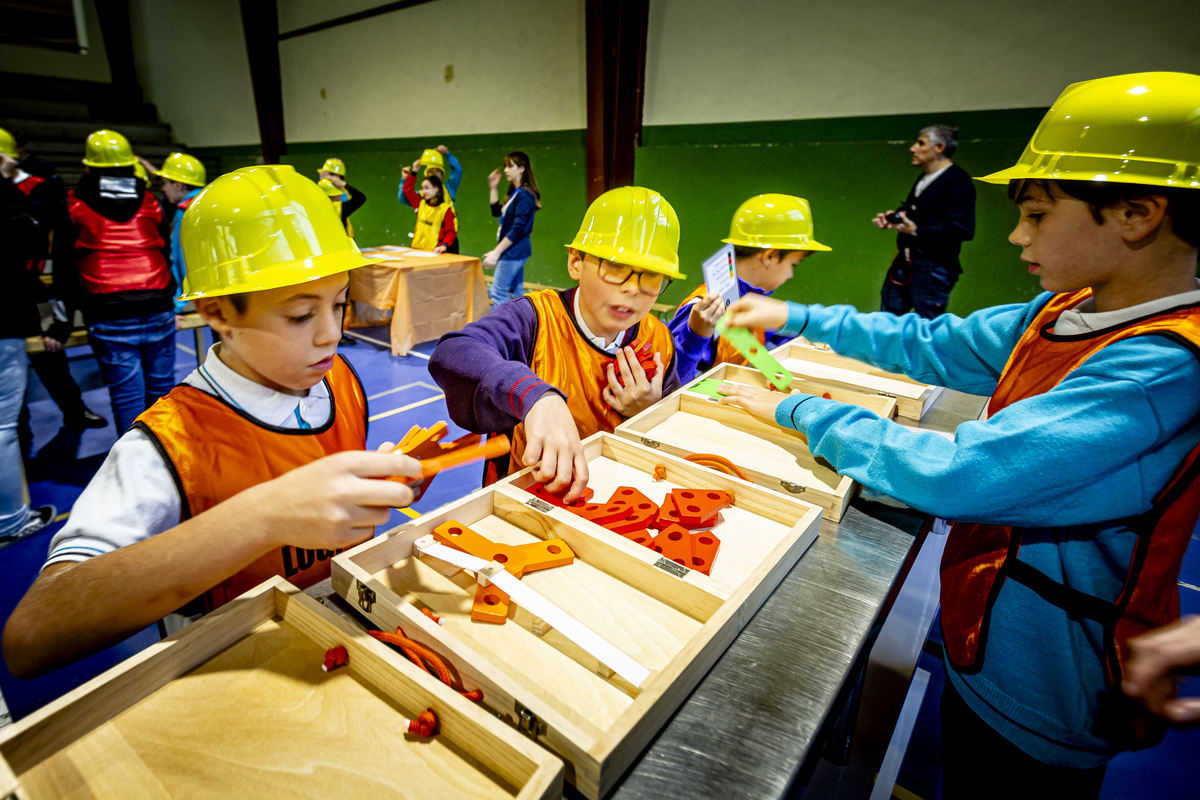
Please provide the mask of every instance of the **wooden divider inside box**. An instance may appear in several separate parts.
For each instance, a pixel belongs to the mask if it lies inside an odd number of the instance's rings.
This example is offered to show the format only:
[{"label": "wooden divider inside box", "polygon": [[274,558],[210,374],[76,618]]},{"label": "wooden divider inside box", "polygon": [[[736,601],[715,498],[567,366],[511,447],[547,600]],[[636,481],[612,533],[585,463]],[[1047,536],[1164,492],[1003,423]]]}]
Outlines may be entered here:
[{"label": "wooden divider inside box", "polygon": [[[798,431],[760,420],[740,408],[720,404],[713,398],[691,392],[685,386],[619,426],[616,433],[632,441],[681,457],[696,454],[715,454],[730,460],[753,482],[778,492],[785,492],[826,509],[832,522],[840,521],[859,486],[855,481],[836,472],[828,462],[813,455],[808,447],[807,438]],[[884,416],[890,415],[895,403],[890,399],[831,387],[830,394],[837,390],[839,400],[858,403]],[[724,364],[715,367],[697,380],[710,377],[754,384],[757,371]]]},{"label": "wooden divider inside box", "polygon": [[[545,503],[524,490],[534,481],[526,470],[334,558],[333,587],[383,629],[404,628],[405,634],[426,644],[453,663],[466,687],[483,689],[485,703],[568,760],[567,778],[592,799],[605,794],[818,534],[819,509],[604,433],[584,442],[595,499],[605,501],[618,486],[634,486],[657,503],[673,488],[713,488],[731,492],[735,499],[713,531],[722,542],[709,576],[677,566],[653,552],[563,509]],[[470,619],[477,578],[437,559],[413,556],[412,543],[445,522],[456,521],[497,543],[522,544],[561,537],[576,554],[575,563],[528,574],[521,580],[649,670],[651,675],[637,688],[516,604],[503,626]],[[655,484],[651,475],[658,464],[666,467],[666,479]],[[424,607],[444,620],[438,626],[420,612]]]},{"label": "wooden divider inside box", "polygon": [[[0,734],[0,752],[16,774],[27,800],[198,797],[386,797],[561,798],[562,763],[367,635],[279,578],[265,583],[174,636],[115,667]],[[440,719],[440,733],[426,740],[407,734],[403,719],[413,717],[431,707]],[[349,665],[327,673],[322,671],[325,650],[340,644],[347,648]]]},{"label": "wooden divider inside box", "polygon": [[917,382],[903,375],[888,372],[863,362],[837,354],[822,346],[793,340],[771,351],[775,358],[796,377],[821,385],[846,388],[896,398],[898,416],[919,421],[944,391],[943,387]]}]

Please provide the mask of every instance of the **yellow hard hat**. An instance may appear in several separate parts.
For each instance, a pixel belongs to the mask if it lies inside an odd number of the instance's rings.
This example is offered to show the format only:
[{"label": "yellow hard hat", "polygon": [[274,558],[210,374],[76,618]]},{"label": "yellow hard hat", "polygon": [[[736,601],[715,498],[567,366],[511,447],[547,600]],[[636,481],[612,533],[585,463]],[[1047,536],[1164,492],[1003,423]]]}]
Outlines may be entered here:
[{"label": "yellow hard hat", "polygon": [[322,178],[317,183],[318,187],[330,198],[340,198],[343,193],[343,189],[339,188],[328,179]]},{"label": "yellow hard hat", "polygon": [[285,165],[246,167],[218,177],[197,196],[183,216],[180,235],[186,270],[181,300],[266,290],[304,283],[385,260],[362,255],[347,232],[334,208],[314,182],[296,173],[293,167]]},{"label": "yellow hard hat", "polygon": [[99,168],[132,166],[137,162],[128,139],[118,132],[106,129],[101,129],[92,133],[87,137],[85,147],[85,156],[82,162],[86,166]]},{"label": "yellow hard hat", "polygon": [[6,130],[0,128],[0,152],[12,158],[18,158],[16,141],[14,136]]},{"label": "yellow hard hat", "polygon": [[641,187],[620,187],[604,193],[589,206],[579,230],[569,248],[617,263],[665,275],[675,280],[687,277],[679,271],[678,247],[680,228],[675,211],[662,195],[653,190]]},{"label": "yellow hard hat", "polygon": [[319,172],[328,172],[339,176],[345,179],[346,175],[346,168],[344,162],[338,158],[328,158],[324,163]]},{"label": "yellow hard hat", "polygon": [[159,172],[160,177],[164,180],[170,180],[202,188],[206,183],[206,170],[201,161],[192,155],[176,152],[168,156]]},{"label": "yellow hard hat", "polygon": [[749,199],[739,206],[732,219],[729,236],[724,242],[740,246],[768,249],[822,251],[829,251],[833,249],[813,239],[814,229],[811,209],[807,199],[783,194],[764,194]]},{"label": "yellow hard hat", "polygon": [[134,168],[134,176],[149,184],[149,175],[144,165],[140,161],[135,161]]},{"label": "yellow hard hat", "polygon": [[1045,115],[1016,165],[978,179],[1000,184],[1023,179],[1040,179],[1117,182],[1172,187],[1200,187],[1200,76],[1182,73],[1146,72],[1097,79],[1068,85]]},{"label": "yellow hard hat", "polygon": [[426,149],[422,154],[419,164],[427,169],[431,167],[442,170],[444,176],[448,177],[449,173],[445,157],[441,152],[435,149]]}]

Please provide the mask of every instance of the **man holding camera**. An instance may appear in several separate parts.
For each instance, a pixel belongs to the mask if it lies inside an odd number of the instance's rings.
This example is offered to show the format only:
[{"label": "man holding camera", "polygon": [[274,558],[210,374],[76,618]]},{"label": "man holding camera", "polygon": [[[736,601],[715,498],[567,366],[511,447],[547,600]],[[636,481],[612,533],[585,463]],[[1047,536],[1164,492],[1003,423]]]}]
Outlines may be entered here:
[{"label": "man holding camera", "polygon": [[872,222],[879,228],[897,231],[897,253],[889,269],[881,292],[882,310],[898,315],[913,311],[923,318],[932,318],[946,312],[950,292],[962,270],[959,263],[960,244],[973,238],[975,219],[975,191],[969,174],[950,160],[957,147],[957,127],[934,125],[922,130],[915,144],[909,148],[914,166],[920,166],[923,172],[898,210],[877,214]]}]

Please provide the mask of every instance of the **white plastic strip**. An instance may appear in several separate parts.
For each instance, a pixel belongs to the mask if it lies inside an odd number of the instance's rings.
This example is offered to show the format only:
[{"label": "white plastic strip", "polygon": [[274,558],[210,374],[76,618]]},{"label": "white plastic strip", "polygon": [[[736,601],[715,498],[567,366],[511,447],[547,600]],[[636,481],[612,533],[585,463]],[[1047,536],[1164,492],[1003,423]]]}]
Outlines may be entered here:
[{"label": "white plastic strip", "polygon": [[[509,595],[514,602],[555,629],[633,685],[639,687],[649,677],[650,671],[612,644],[505,570],[495,575],[491,581],[497,588]],[[427,555],[475,573],[487,566],[490,562],[444,545],[436,543],[415,548],[420,555]]]}]

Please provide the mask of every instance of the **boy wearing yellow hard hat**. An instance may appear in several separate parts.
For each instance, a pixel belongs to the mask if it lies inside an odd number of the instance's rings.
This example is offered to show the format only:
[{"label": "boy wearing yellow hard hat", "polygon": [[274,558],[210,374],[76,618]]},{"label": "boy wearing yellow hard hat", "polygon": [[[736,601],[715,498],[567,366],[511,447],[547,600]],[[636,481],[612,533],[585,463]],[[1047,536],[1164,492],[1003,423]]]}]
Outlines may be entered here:
[{"label": "boy wearing yellow hard hat", "polygon": [[[171,255],[172,271],[178,285],[182,286],[186,272],[180,238],[180,227],[184,214],[194,199],[202,190],[206,183],[206,168],[196,157],[180,152],[169,154],[158,173],[166,200],[174,209],[171,231]],[[186,301],[175,299],[175,314],[181,314],[186,306]]]},{"label": "boy wearing yellow hard hat", "polygon": [[810,448],[844,474],[952,523],[941,564],[941,620],[948,680],[941,708],[945,797],[1098,796],[1106,763],[1122,750],[1149,746],[1162,737],[1166,725],[1141,711],[1120,689],[1132,637],[1179,618],[1178,571],[1200,513],[1200,289],[1196,276],[1200,229],[1200,75],[1142,72],[1069,85],[1049,110],[1016,165],[980,179],[1006,186],[1020,216],[1008,239],[1021,248],[1021,268],[1036,276],[1045,291],[1031,302],[985,309],[963,319],[948,314],[929,320],[744,297],[731,307],[733,324],[778,326],[885,369],[978,395],[990,395],[987,420],[961,424],[953,440],[905,428],[857,407],[809,395],[780,396],[728,387],[727,401],[806,433]]},{"label": "boy wearing yellow hard hat", "polygon": [[430,374],[445,391],[449,413],[457,424],[476,433],[512,432],[513,447],[509,465],[491,464],[492,478],[538,463],[534,476],[570,500],[581,496],[589,478],[580,440],[599,431],[609,431],[679,387],[671,332],[649,310],[673,279],[683,279],[678,263],[679,222],[672,207],[659,193],[642,187],[623,187],[608,191],[592,202],[572,243],[568,245],[567,273],[579,286],[562,291],[544,290],[498,305],[489,316],[441,339],[431,358]]},{"label": "boy wearing yellow hard hat", "polygon": [[346,272],[374,261],[360,254],[317,185],[285,165],[240,169],[216,179],[185,211],[181,234],[188,272],[183,293],[221,338],[198,369],[138,419],[137,424],[119,440],[74,507],[71,519],[52,541],[46,567],[6,624],[3,651],[12,673],[27,677],[111,645],[182,607],[185,613],[206,613],[276,574],[303,588],[329,577],[331,556],[371,537],[375,525],[386,522],[390,508],[407,506],[413,497],[409,487],[382,477],[419,474],[419,463],[382,445],[379,452],[366,452],[367,403],[357,375],[336,353],[349,280]]},{"label": "boy wearing yellow hard hat", "polygon": [[[735,265],[739,295],[753,294],[770,295],[792,277],[796,265],[816,251],[831,251],[829,247],[814,239],[812,211],[806,199],[784,194],[765,194],[748,199],[736,211],[731,223],[729,237],[722,241],[734,245]],[[746,364],[745,358],[724,339],[715,336],[716,323],[725,312],[725,303],[720,295],[710,295],[702,282],[680,305],[668,326],[674,337],[678,359],[677,364],[680,380],[685,383],[718,363]],[[769,347],[778,346],[789,338],[760,328],[755,330],[756,337]]]},{"label": "boy wearing yellow hard hat", "polygon": [[349,236],[354,237],[353,226],[348,218],[365,203],[367,199],[365,194],[348,183],[346,166],[341,159],[331,157],[326,160],[319,171],[319,184],[334,203]]}]

